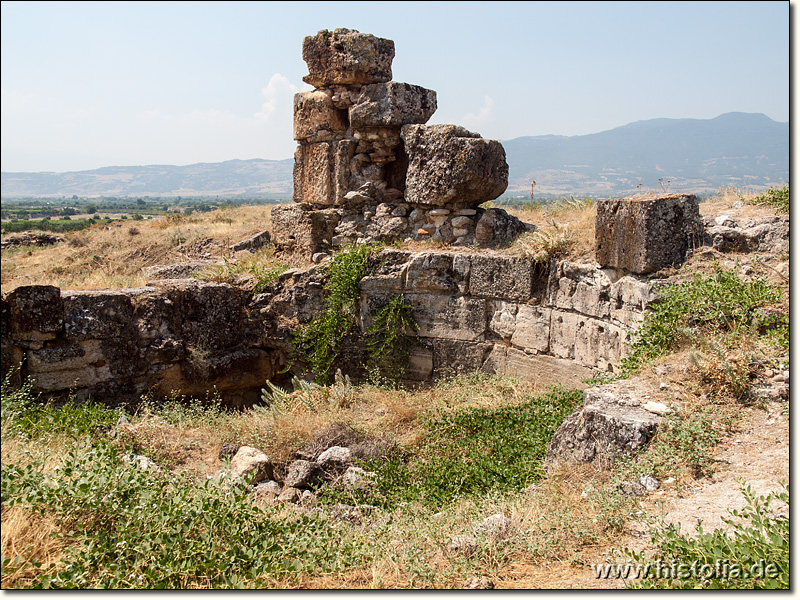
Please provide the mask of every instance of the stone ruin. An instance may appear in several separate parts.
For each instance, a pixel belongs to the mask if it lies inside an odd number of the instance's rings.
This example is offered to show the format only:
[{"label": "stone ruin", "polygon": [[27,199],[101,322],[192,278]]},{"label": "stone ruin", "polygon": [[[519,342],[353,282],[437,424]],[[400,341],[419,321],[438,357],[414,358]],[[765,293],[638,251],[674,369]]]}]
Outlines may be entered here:
[{"label": "stone ruin", "polygon": [[498,208],[483,209],[479,206],[500,196],[508,186],[508,168],[503,147],[498,141],[488,140],[457,125],[425,125],[437,108],[436,92],[416,85],[392,81],[391,64],[395,54],[394,42],[347,29],[323,30],[303,41],[303,56],[310,73],[303,80],[316,89],[294,95],[294,138],[297,142],[294,171],[294,205],[273,207],[273,243],[278,251],[309,256],[368,241],[425,240],[460,246],[498,247],[532,227]]},{"label": "stone ruin", "polygon": [[[358,322],[365,333],[376,311],[389,297],[400,293],[412,307],[420,335],[406,371],[406,383],[417,384],[455,373],[478,371],[522,377],[542,384],[576,386],[597,371],[614,372],[668,275],[663,270],[682,263],[690,251],[789,253],[789,215],[782,215],[740,224],[729,217],[701,218],[697,198],[689,194],[652,194],[597,201],[594,262],[553,261],[543,266],[531,258],[488,252],[382,250],[379,267],[359,282]],[[391,80],[392,41],[342,29],[306,38],[303,53],[311,73],[304,79],[318,89],[295,97],[295,205],[273,208],[273,241],[279,251],[311,255],[370,240],[427,239],[457,245],[498,246],[527,228],[500,209],[482,209],[479,205],[500,195],[506,189],[508,170],[502,146],[454,125],[425,126],[437,105],[434,91]],[[316,265],[306,269],[291,269],[258,295],[232,285],[188,279],[174,268],[152,273],[146,287],[106,291],[64,291],[52,286],[22,286],[0,296],[0,350],[3,374],[16,386],[29,377],[36,393],[124,402],[148,393],[201,395],[213,389],[229,407],[256,402],[266,381],[287,380],[292,332],[310,321],[323,308],[326,268]],[[668,391],[627,382],[585,390],[584,403],[564,422],[549,444],[548,461],[575,460],[606,465],[646,444],[668,409]],[[364,362],[352,351],[341,366],[357,377]],[[255,249],[267,236],[242,241],[243,248]],[[788,396],[788,383],[766,393]]]}]

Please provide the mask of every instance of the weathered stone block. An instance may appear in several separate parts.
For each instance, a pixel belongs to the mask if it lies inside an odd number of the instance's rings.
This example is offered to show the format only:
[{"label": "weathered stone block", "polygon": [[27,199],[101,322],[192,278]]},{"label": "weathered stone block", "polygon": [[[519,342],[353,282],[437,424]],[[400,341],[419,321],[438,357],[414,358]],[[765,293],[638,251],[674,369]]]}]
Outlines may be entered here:
[{"label": "weathered stone block", "polygon": [[406,368],[404,375],[404,379],[409,382],[421,382],[428,381],[431,377],[433,373],[433,351],[429,348],[419,346],[412,349]]},{"label": "weathered stone block", "polygon": [[662,268],[682,263],[685,259],[689,249],[702,243],[702,223],[700,219],[698,202],[696,196],[683,194],[650,194],[619,199],[598,201],[596,223],[596,257],[601,266],[638,274],[652,273]]},{"label": "weathered stone block", "polygon": [[336,108],[331,99],[331,91],[314,90],[314,91],[295,93],[294,100],[294,130],[293,139],[305,141],[311,143],[333,141],[335,133],[344,133],[348,127],[347,111]]},{"label": "weathered stone block", "polygon": [[473,208],[484,202],[497,198],[506,190],[508,182],[508,168],[503,147],[498,141],[484,139],[477,134],[455,125],[431,125],[404,125],[401,132],[409,162],[406,178],[406,200],[411,203],[458,208]]},{"label": "weathered stone block", "polygon": [[321,30],[314,36],[307,36],[303,42],[302,56],[309,69],[309,75],[303,77],[303,81],[315,87],[320,87],[343,84],[370,84],[390,81],[392,77],[391,64],[395,54],[394,41],[348,29],[341,28],[333,31]]},{"label": "weathered stone block", "polygon": [[480,297],[520,301],[525,302],[531,298],[533,286],[533,266],[532,259],[525,257],[520,258],[495,255],[476,255],[471,256],[471,263],[469,289],[472,295]]},{"label": "weathered stone block", "polygon": [[474,238],[479,247],[492,247],[496,248],[512,242],[523,233],[534,230],[536,226],[524,222],[503,210],[498,208],[491,208],[484,211],[477,219]]},{"label": "weathered stone block", "polygon": [[523,304],[519,306],[516,317],[516,324],[514,332],[511,338],[511,344],[529,351],[540,353],[548,353],[550,343],[550,333],[551,309],[539,306],[532,306]]},{"label": "weathered stone block", "polygon": [[11,336],[18,340],[33,341],[54,339],[63,329],[64,322],[63,315],[63,307],[60,288],[54,286],[40,285],[33,286],[21,286],[8,293],[5,297],[7,304]]},{"label": "weathered stone block", "polygon": [[271,214],[272,224],[272,240],[277,250],[284,252],[306,254],[310,257],[314,253],[330,250],[334,232],[339,220],[338,214],[332,210],[308,210],[299,205],[279,205],[272,208]]},{"label": "weathered stone block", "polygon": [[425,124],[437,109],[436,92],[416,85],[391,81],[386,83],[368,85],[363,90],[355,105],[351,106],[349,110],[350,125],[355,129],[377,127],[399,127],[409,124]]},{"label": "weathered stone block", "polygon": [[482,367],[483,371],[511,377],[519,377],[538,384],[544,387],[559,385],[569,388],[582,388],[582,381],[592,376],[592,370],[576,364],[572,361],[541,354],[531,355],[515,348],[499,344],[495,344]]},{"label": "weathered stone block", "polygon": [[493,348],[493,344],[486,342],[475,342],[452,339],[437,338],[430,341],[433,352],[434,378],[446,377],[458,374],[470,373],[482,370],[488,356]]},{"label": "weathered stone block", "polygon": [[64,334],[66,338],[73,340],[98,339],[106,339],[120,336],[130,326],[133,319],[134,310],[130,295],[124,292],[108,291],[94,291],[82,292],[68,291],[63,293],[62,298],[64,309]]},{"label": "weathered stone block", "polygon": [[649,397],[653,393],[650,387],[637,380],[628,380],[585,390],[583,406],[579,407],[559,428],[549,444],[546,458],[548,462],[564,461],[569,462],[591,462],[607,468],[620,458],[643,448],[652,437],[661,421],[661,417],[643,408],[645,396]]},{"label": "weathered stone block", "polygon": [[519,307],[517,303],[500,300],[487,301],[487,308],[489,311],[489,322],[488,327],[490,332],[509,342],[514,334],[516,329],[517,321],[517,315]]},{"label": "weathered stone block", "polygon": [[466,297],[423,293],[406,293],[405,298],[413,308],[413,315],[419,327],[418,335],[423,338],[435,338],[447,340],[477,341],[482,340],[487,328],[486,300]]},{"label": "weathered stone block", "polygon": [[348,191],[349,165],[355,146],[355,142],[348,140],[335,141],[310,144],[302,143],[296,148],[293,175],[293,197],[295,202],[329,206],[336,204],[346,204],[345,196]]},{"label": "weathered stone block", "polygon": [[547,303],[555,308],[576,312],[586,315],[602,318],[608,317],[611,309],[611,304],[609,293],[612,283],[608,275],[601,270],[596,269],[593,265],[574,263],[565,261],[557,264],[551,272],[548,284]]},{"label": "weathered stone block", "polygon": [[412,257],[409,263],[406,278],[406,289],[413,291],[446,292],[455,292],[461,280],[460,274],[453,270],[453,255],[446,253],[421,253]]}]

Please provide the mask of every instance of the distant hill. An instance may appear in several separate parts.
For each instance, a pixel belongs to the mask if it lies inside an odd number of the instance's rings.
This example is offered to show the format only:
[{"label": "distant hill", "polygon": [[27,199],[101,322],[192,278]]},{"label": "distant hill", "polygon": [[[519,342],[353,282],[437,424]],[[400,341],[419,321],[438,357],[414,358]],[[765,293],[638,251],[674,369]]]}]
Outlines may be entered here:
[{"label": "distant hill", "polygon": [[644,190],[660,190],[659,178],[670,182],[670,190],[702,193],[715,192],[722,186],[735,186],[742,189],[761,188],[782,184],[789,180],[789,123],[776,122],[762,114],[728,113],[713,119],[656,119],[636,122],[610,130],[590,135],[521,137],[503,142],[510,170],[508,193],[530,193],[532,179],[536,181],[536,194],[587,194],[612,196],[635,192],[639,183]]},{"label": "distant hill", "polygon": [[231,160],[219,163],[200,163],[184,166],[157,165],[117,167],[106,167],[94,170],[62,173],[1,173],[1,197],[59,197],[77,195],[81,197],[114,196],[118,197],[135,196],[175,196],[266,197],[291,197],[293,159],[277,160],[252,159],[248,160]]},{"label": "distant hill", "polygon": [[[636,192],[639,184],[643,190],[660,190],[659,178],[670,182],[670,190],[705,194],[715,192],[722,186],[735,186],[744,190],[755,190],[782,184],[789,180],[789,124],[776,122],[762,114],[728,113],[713,119],[656,119],[637,122],[591,135],[521,137],[503,142],[510,170],[508,195],[529,195],[532,180],[536,180],[536,194],[617,196]],[[61,173],[2,173],[0,195],[5,198],[32,196],[44,197],[153,196],[291,197],[293,159],[273,160],[251,159],[177,166],[159,165],[131,167],[109,167],[88,171]]]}]

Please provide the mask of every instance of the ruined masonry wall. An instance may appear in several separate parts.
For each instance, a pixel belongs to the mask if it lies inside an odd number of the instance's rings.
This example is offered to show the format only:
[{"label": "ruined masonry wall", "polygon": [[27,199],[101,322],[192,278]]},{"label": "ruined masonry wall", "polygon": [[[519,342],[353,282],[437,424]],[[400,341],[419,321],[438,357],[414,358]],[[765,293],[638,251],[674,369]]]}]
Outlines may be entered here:
[{"label": "ruined masonry wall", "polygon": [[[217,391],[229,406],[256,400],[266,380],[276,380],[286,364],[291,331],[312,319],[322,306],[323,269],[317,266],[307,270],[290,270],[267,292],[253,296],[229,285],[188,280],[167,280],[142,288],[111,291],[72,292],[49,286],[24,286],[2,296],[2,365],[4,374],[22,363],[16,378],[31,377],[36,391],[50,394],[75,393],[79,399],[91,396],[109,402],[133,399],[149,391],[166,396],[176,389],[185,394],[204,396],[207,390]],[[631,274],[613,282],[609,273],[593,266],[564,262],[543,269],[530,259],[497,255],[436,252],[414,253],[386,249],[377,273],[361,281],[361,326],[365,332],[375,311],[392,295],[402,292],[413,307],[422,343],[413,354],[407,377],[413,381],[423,381],[450,373],[476,370],[518,376],[547,383],[578,383],[595,369],[611,370],[624,354],[625,345],[654,297],[651,284]]]}]

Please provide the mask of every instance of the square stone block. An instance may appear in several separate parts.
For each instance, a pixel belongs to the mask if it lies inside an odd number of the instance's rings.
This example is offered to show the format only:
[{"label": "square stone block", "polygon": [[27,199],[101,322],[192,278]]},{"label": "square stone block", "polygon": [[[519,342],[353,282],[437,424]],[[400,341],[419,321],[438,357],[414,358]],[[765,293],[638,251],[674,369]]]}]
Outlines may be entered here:
[{"label": "square stone block", "polygon": [[702,243],[702,223],[700,219],[697,196],[684,194],[646,194],[627,198],[598,201],[596,223],[596,258],[602,267],[610,267],[621,271],[638,274],[646,274],[684,262],[689,248]]}]

